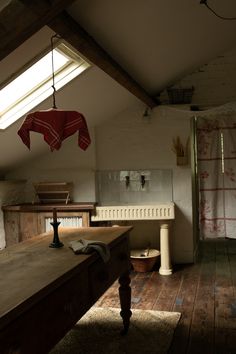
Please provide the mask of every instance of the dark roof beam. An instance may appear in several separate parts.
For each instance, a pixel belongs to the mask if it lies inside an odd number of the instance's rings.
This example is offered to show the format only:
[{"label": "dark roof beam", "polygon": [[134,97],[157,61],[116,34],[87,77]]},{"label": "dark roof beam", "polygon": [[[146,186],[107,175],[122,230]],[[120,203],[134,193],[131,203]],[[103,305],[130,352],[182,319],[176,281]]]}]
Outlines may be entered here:
[{"label": "dark roof beam", "polygon": [[99,45],[96,42],[70,15],[65,12],[63,12],[52,20],[49,24],[49,27],[63,38],[83,55],[90,61],[101,69],[120,84],[128,90],[147,105],[152,108],[160,104],[144,90],[122,67]]},{"label": "dark roof beam", "polygon": [[4,7],[0,13],[0,61],[4,58],[44,26],[67,7],[72,4],[75,0],[54,0],[49,2],[48,0],[13,0],[5,7]]}]

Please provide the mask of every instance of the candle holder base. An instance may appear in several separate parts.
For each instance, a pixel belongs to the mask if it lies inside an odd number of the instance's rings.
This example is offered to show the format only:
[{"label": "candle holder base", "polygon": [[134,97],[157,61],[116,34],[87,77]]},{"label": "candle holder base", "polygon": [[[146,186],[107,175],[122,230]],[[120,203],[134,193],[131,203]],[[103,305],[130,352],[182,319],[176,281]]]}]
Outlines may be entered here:
[{"label": "candle holder base", "polygon": [[49,246],[51,248],[60,248],[64,246],[65,245],[61,242],[54,242],[56,243],[52,242]]},{"label": "candle holder base", "polygon": [[65,245],[61,242],[60,242],[58,234],[58,227],[60,224],[60,222],[52,222],[50,223],[53,227],[54,232],[53,241],[49,246],[51,248],[60,248],[64,246]]}]

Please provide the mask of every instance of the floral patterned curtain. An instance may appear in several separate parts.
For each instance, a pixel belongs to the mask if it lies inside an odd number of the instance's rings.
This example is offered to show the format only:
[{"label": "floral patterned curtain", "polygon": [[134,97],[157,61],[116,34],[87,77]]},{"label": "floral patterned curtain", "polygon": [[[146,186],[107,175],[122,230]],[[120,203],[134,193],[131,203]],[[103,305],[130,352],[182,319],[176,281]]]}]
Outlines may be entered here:
[{"label": "floral patterned curtain", "polygon": [[221,237],[236,238],[236,114],[234,113],[231,115],[223,115],[216,118],[197,117],[197,158],[198,164],[199,190],[199,201],[200,199],[199,212],[200,232],[201,238],[212,238]]}]

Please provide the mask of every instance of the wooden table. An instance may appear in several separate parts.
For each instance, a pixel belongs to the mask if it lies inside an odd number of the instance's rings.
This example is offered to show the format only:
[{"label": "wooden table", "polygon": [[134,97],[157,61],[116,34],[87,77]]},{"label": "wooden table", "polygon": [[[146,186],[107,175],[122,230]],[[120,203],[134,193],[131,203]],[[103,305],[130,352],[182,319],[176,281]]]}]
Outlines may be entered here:
[{"label": "wooden table", "polygon": [[[0,252],[0,267],[1,271],[0,284],[0,348],[1,354],[17,353],[22,354],[43,354],[48,352],[73,326],[112,284],[119,277],[120,286],[119,290],[121,305],[121,315],[123,319],[124,331],[128,331],[130,314],[130,300],[131,294],[129,272],[130,268],[129,245],[129,232],[132,227],[93,227],[95,228],[66,229],[60,230],[60,239],[64,244],[64,248],[54,249],[49,247],[53,237],[52,233],[46,233],[7,248]],[[68,246],[69,241],[82,238],[93,240],[100,240],[109,245],[111,252],[111,259],[105,264],[99,255],[95,251],[90,255],[76,255]]]}]

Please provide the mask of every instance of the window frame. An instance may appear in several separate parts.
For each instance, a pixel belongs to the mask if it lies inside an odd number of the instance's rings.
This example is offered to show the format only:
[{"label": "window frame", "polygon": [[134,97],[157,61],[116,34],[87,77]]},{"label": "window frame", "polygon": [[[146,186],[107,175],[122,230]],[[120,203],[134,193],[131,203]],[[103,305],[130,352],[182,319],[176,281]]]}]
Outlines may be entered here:
[{"label": "window frame", "polygon": [[[0,130],[5,130],[23,116],[25,115],[43,102],[53,94],[52,81],[52,74],[51,74],[36,86],[32,88],[20,98],[13,102],[4,110],[0,114]],[[60,40],[54,45],[54,49],[69,59],[70,60],[57,70],[54,72],[55,88],[57,92],[59,90],[74,79],[91,66],[91,64],[86,60],[73,48],[69,46],[66,42]],[[40,60],[51,52],[51,48],[47,48],[35,58],[22,67],[19,71],[10,77],[0,86],[0,90],[2,90],[19,77]]]}]

